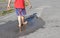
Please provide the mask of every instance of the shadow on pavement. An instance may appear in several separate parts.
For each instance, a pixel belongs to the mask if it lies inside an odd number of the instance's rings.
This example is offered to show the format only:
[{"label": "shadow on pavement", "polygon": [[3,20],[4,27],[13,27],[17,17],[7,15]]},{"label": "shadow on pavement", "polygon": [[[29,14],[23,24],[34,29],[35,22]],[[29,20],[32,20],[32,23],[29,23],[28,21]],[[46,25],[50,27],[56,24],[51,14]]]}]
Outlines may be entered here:
[{"label": "shadow on pavement", "polygon": [[9,21],[6,23],[2,25],[0,25],[0,38],[16,38],[20,36],[24,36],[34,32],[40,28],[44,28],[45,22],[42,18],[38,18],[36,15],[36,13],[34,13],[34,14],[29,16],[29,17],[25,19],[26,21],[27,19],[28,23],[26,26],[26,31],[20,32],[19,31],[17,27],[15,26],[18,25],[17,20],[15,21]]}]

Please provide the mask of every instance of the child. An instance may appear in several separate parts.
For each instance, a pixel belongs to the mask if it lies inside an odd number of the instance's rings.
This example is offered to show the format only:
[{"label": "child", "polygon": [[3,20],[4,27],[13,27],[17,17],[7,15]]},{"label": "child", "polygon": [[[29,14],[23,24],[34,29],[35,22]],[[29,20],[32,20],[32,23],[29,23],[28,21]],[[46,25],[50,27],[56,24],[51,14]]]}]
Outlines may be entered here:
[{"label": "child", "polygon": [[[21,32],[21,28],[23,24],[27,24],[27,21],[24,20],[24,16],[26,15],[25,5],[25,1],[27,2],[30,7],[31,10],[32,7],[30,1],[28,0],[15,0],[14,4],[15,10],[16,8],[16,13],[18,17],[18,21],[19,25],[18,25],[20,29]],[[10,7],[11,0],[8,0],[8,4],[7,8],[9,11]]]}]

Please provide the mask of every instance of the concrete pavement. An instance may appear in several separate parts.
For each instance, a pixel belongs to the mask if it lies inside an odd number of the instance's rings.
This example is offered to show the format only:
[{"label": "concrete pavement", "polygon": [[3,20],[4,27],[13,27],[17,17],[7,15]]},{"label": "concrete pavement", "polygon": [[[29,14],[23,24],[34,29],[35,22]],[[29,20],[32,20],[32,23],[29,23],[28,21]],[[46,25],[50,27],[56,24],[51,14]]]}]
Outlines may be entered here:
[{"label": "concrete pavement", "polygon": [[[26,32],[19,33],[18,28],[15,26],[19,23],[17,23],[17,18],[15,14],[16,13],[12,13],[15,15],[10,14],[13,16],[7,17],[9,18],[4,20],[6,20],[4,24],[2,24],[4,23],[0,24],[0,38],[60,38],[60,0],[32,0],[31,3],[32,1],[33,9],[29,11],[31,11],[31,12],[27,14],[31,15],[33,16],[31,17],[29,17],[25,20],[29,20],[27,21],[29,22],[26,28]],[[0,23],[4,21],[3,19]],[[34,13],[37,13],[35,16]],[[36,18],[36,16],[38,17],[40,18]],[[25,16],[27,17],[29,15]],[[2,19],[2,18],[1,17],[1,19]],[[13,22],[13,20],[14,20],[14,21]],[[7,22],[6,23],[6,21],[7,21]]]}]

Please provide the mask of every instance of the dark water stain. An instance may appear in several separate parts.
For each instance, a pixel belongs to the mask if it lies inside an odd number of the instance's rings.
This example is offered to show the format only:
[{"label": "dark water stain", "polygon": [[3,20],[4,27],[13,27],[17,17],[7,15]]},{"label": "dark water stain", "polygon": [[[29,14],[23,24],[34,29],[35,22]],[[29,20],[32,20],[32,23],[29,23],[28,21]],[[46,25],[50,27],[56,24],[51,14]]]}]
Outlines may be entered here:
[{"label": "dark water stain", "polygon": [[28,34],[33,33],[37,30],[41,28],[44,28],[45,22],[42,18],[36,16],[36,13],[33,14],[29,16],[29,17],[25,19],[26,21],[27,19],[28,23],[26,26],[26,30],[27,31],[19,32],[18,26],[17,28],[18,23],[17,20],[13,21],[8,21],[7,23],[0,25],[0,38],[19,38],[17,37],[21,36],[30,35]]}]

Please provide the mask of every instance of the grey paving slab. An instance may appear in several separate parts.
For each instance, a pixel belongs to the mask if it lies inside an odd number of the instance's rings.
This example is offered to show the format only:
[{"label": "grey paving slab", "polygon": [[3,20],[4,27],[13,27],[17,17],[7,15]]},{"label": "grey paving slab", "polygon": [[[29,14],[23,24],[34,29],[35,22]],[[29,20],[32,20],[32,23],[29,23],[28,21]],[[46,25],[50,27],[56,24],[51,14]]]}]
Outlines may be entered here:
[{"label": "grey paving slab", "polygon": [[[17,18],[15,14],[13,13],[15,15],[8,17],[10,18],[6,19],[8,21],[3,24],[0,24],[0,38],[60,38],[60,0],[32,0],[31,3],[32,1],[33,9],[29,10],[29,8],[27,9],[31,12],[27,13],[28,15],[25,16],[30,18],[25,19],[28,20],[29,23],[28,24],[26,28],[26,31],[21,33],[19,33],[18,28],[15,26],[18,25]],[[33,15],[34,13],[38,13],[35,15]],[[29,15],[32,15],[32,17],[29,17]],[[37,17],[36,18],[36,16],[37,16]],[[37,18],[38,17],[40,18]]]}]

